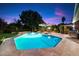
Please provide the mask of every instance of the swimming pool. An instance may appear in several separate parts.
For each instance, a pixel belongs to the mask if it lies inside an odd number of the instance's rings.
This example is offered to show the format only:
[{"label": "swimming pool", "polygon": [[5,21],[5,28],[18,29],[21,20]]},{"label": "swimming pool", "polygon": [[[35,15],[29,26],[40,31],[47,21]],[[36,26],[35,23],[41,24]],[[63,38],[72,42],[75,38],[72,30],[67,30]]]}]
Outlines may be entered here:
[{"label": "swimming pool", "polygon": [[17,50],[29,50],[34,49],[47,48],[51,48],[56,46],[61,40],[61,38],[54,36],[40,33],[34,32],[29,32],[27,33],[22,35],[18,37],[14,38],[15,45]]}]

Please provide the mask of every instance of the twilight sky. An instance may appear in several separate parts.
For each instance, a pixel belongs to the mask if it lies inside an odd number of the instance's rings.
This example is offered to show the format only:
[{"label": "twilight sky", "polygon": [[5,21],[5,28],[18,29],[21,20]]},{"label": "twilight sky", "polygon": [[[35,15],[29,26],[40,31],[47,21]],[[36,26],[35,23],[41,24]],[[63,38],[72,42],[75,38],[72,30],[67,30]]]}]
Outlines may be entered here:
[{"label": "twilight sky", "polygon": [[49,24],[57,24],[61,23],[61,19],[63,15],[64,17],[65,15],[66,19],[65,23],[71,23],[72,21],[73,14],[74,10],[74,5],[76,4],[68,3],[70,4],[66,3],[61,4],[63,3],[55,3],[43,4],[39,3],[41,4],[32,4],[24,3],[26,4],[22,3],[19,3],[15,4],[0,4],[0,17],[4,19],[5,19],[5,21],[9,22],[7,23],[14,22],[14,19],[19,19],[19,15],[21,12],[21,11],[25,10],[29,10],[30,9],[38,12],[42,17],[45,22]]}]

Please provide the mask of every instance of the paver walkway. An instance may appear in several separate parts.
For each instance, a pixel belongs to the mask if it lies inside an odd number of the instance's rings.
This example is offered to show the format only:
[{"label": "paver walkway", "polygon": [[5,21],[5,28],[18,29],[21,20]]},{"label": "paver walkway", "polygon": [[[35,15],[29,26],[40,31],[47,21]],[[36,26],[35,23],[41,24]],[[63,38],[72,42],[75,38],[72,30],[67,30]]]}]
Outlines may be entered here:
[{"label": "paver walkway", "polygon": [[67,38],[68,36],[68,35],[56,33],[52,33],[52,35],[53,35],[63,38],[61,42],[54,48],[41,49],[29,50],[19,51],[21,50],[16,50],[15,45],[13,39],[8,38],[8,40],[7,40],[1,44],[0,49],[0,55],[5,56],[62,56],[60,55],[65,56],[79,56],[79,44]]}]

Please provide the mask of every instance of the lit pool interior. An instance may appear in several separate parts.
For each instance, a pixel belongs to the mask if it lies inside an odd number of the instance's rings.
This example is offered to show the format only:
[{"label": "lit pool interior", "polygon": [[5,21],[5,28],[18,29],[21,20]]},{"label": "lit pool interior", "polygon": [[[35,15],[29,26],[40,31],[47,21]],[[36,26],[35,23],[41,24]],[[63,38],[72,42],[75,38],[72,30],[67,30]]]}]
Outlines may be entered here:
[{"label": "lit pool interior", "polygon": [[22,35],[15,38],[14,37],[15,46],[17,50],[29,50],[34,49],[47,48],[52,48],[56,46],[61,40],[61,38],[54,36],[46,34],[39,33],[35,32],[29,32],[27,33]]}]

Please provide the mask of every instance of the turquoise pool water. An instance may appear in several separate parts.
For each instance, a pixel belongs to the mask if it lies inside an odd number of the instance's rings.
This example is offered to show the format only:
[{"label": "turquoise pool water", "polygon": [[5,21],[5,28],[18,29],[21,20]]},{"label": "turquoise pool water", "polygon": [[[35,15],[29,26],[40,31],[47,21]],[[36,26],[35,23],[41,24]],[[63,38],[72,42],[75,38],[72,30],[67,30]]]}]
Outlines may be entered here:
[{"label": "turquoise pool water", "polygon": [[17,50],[29,50],[34,49],[47,48],[52,48],[56,46],[61,40],[61,38],[54,36],[40,33],[33,32],[29,32],[29,33],[24,34],[18,37],[14,38],[15,45]]}]

